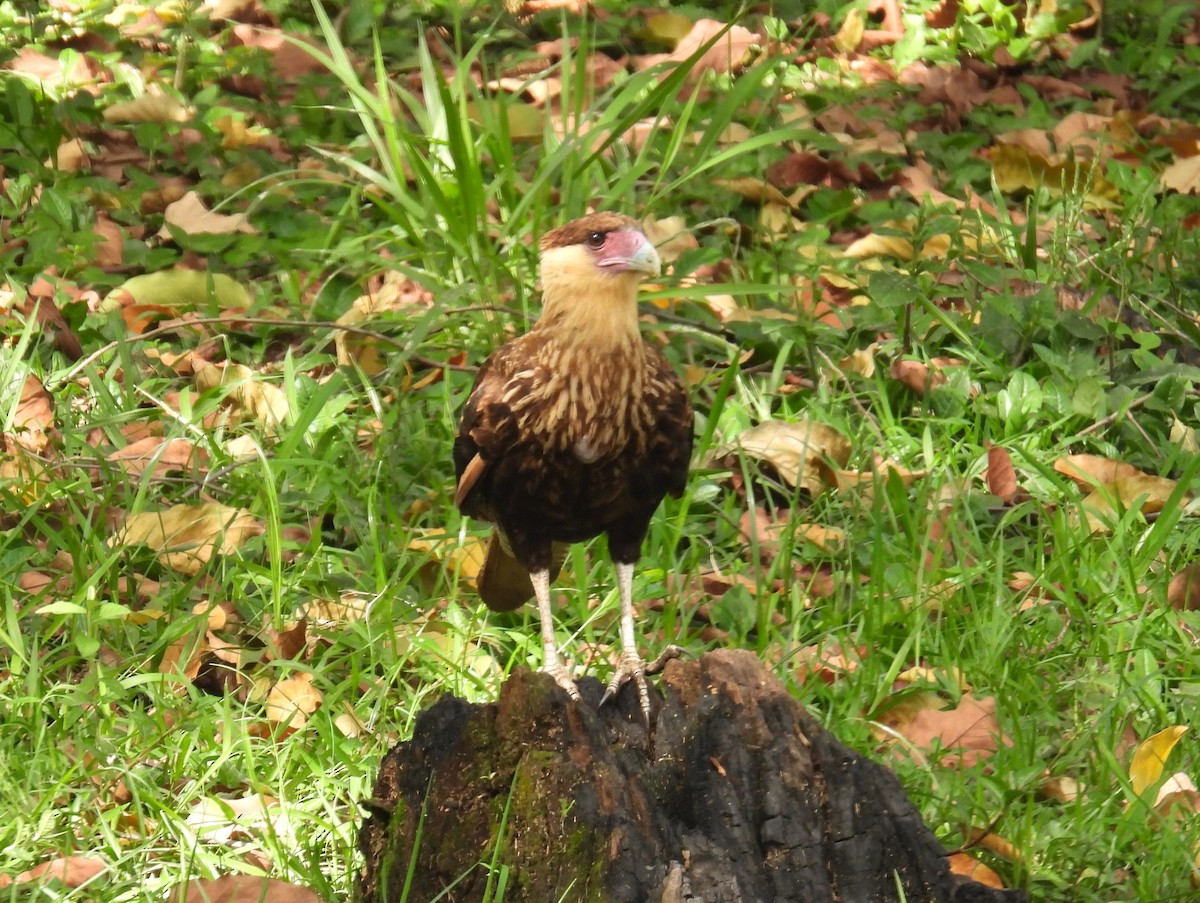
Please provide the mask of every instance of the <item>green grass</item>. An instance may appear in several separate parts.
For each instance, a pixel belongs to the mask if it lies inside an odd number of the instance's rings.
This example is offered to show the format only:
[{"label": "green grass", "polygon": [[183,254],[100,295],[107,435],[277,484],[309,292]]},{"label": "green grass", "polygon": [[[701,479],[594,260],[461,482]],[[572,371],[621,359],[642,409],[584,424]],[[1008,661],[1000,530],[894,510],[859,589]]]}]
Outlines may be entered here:
[{"label": "green grass", "polygon": [[[461,353],[472,366],[537,314],[532,238],[596,201],[642,215],[681,215],[698,238],[647,307],[647,328],[694,381],[698,447],[687,495],[665,503],[649,534],[635,591],[664,603],[641,618],[645,652],[678,641],[694,654],[725,645],[755,649],[805,704],[843,741],[895,767],[929,824],[951,849],[985,826],[1016,846],[1020,860],[978,855],[1036,901],[1190,900],[1200,833],[1196,819],[1162,820],[1129,788],[1129,743],[1194,719],[1200,688],[1195,614],[1167,606],[1168,580],[1200,551],[1192,503],[1177,497],[1154,517],[1125,511],[1108,535],[1091,535],[1078,517],[1079,491],[1052,466],[1066,452],[1104,454],[1197,488],[1197,458],[1171,431],[1200,422],[1197,369],[1153,356],[1154,338],[1118,319],[1057,311],[1053,286],[1099,291],[1148,320],[1165,341],[1196,344],[1190,299],[1199,281],[1194,199],[1156,190],[1161,150],[1109,167],[1124,206],[1099,217],[1078,194],[1003,196],[977,151],[1008,128],[1049,128],[1083,102],[1030,99],[1026,113],[986,105],[967,112],[961,132],[913,126],[927,114],[894,86],[867,86],[825,58],[798,64],[765,52],[746,73],[687,80],[689,68],[628,74],[596,92],[584,77],[588,52],[639,44],[627,12],[584,23],[552,14],[524,23],[422,7],[445,30],[422,32],[398,9],[373,17],[362,3],[334,22],[291,4],[287,28],[321,37],[330,70],[286,104],[204,89],[229,68],[269,73],[264,61],[225,51],[202,19],[172,23],[165,43],[190,54],[177,88],[197,107],[197,139],[176,155],[168,128],[134,127],[151,167],[123,182],[98,171],[62,172],[40,162],[82,128],[98,157],[99,108],[135,86],[107,85],[100,99],[0,75],[1,225],[12,252],[0,261],[0,279],[18,300],[46,269],[102,297],[133,274],[173,267],[188,250],[250,291],[250,310],[228,313],[204,293],[188,311],[227,323],[138,339],[118,315],[58,296],[90,360],[70,362],[32,319],[3,319],[1,422],[12,437],[20,386],[33,373],[51,390],[55,429],[35,458],[6,445],[0,465],[0,874],[14,874],[61,854],[96,856],[110,871],[81,889],[0,891],[8,899],[158,899],[184,879],[259,869],[345,900],[357,869],[358,801],[369,797],[381,755],[411,732],[416,715],[445,691],[486,702],[510,669],[541,662],[534,613],[487,614],[470,589],[461,553],[484,534],[453,509],[450,441],[472,373],[440,366]],[[899,191],[871,195],[859,185],[821,186],[798,206],[799,232],[773,236],[750,203],[714,180],[756,175],[798,148],[893,175],[908,158],[844,147],[797,109],[832,110],[864,100],[932,166],[939,188],[959,198],[968,186],[997,207],[997,215],[923,207]],[[942,766],[934,750],[910,758],[885,749],[871,723],[895,698],[895,677],[916,665],[933,670],[949,703],[958,699],[954,668],[980,697],[993,697],[1007,745],[970,770]],[[925,476],[809,495],[746,459],[713,459],[713,451],[766,418],[810,419],[837,429],[852,445],[848,470],[868,470],[876,454]],[[252,512],[263,533],[189,577],[113,540],[124,516],[209,499]],[[179,236],[177,244],[127,238],[124,271],[96,266],[92,228],[100,208],[125,227],[162,225],[138,200],[154,174],[185,174],[220,212],[250,211],[257,236]],[[603,542],[575,550],[559,582],[558,639],[570,661],[614,644],[618,602]],[[470,63],[491,77],[563,33],[580,40],[558,65],[574,126],[514,139],[517,99],[478,88]],[[336,367],[330,327],[374,274],[395,268],[435,298],[364,324],[392,337],[380,375]],[[273,435],[258,422],[225,420],[233,387],[202,390],[150,352],[192,350],[209,339],[212,358],[247,365],[286,393],[290,414]],[[1155,91],[1196,56],[1170,28],[1148,35],[1115,8],[1110,40],[1077,51]],[[134,477],[104,458],[134,423],[206,449],[206,472]],[[866,304],[846,307],[842,328],[799,314],[792,283],[834,271],[855,279]],[[913,262],[842,258],[845,235],[892,230],[906,219],[915,245],[948,233],[947,250]],[[810,522],[845,531],[841,547],[748,545],[738,523],[750,506],[765,507],[786,531]],[[269,723],[260,687],[309,674],[322,705],[290,736]],[[1012,22],[986,23],[975,10],[954,42],[942,34],[901,48],[913,59],[988,54]],[[253,113],[291,152],[289,163],[255,148],[221,148],[215,121],[228,110]],[[234,665],[211,655],[202,673],[184,681],[162,664],[182,648],[211,648],[209,606],[227,616],[211,633],[236,651],[246,683],[224,684]],[[863,651],[858,669],[829,683],[797,675],[807,646],[831,641]],[[1029,500],[1006,507],[986,493],[987,444],[1008,448]],[[964,360],[922,398],[888,375],[895,358]],[[267,811],[200,824],[197,812],[262,795]],[[837,374],[830,365],[877,341],[875,375]],[[709,291],[733,295],[751,314],[721,324],[703,301]],[[307,610],[307,645],[281,658],[278,632]],[[686,584],[706,571],[746,580],[718,599]],[[1197,774],[1197,737],[1185,734],[1164,771]],[[1078,780],[1079,799],[1059,804],[1038,795],[1047,775]],[[149,51],[96,19],[88,21],[131,60]],[[498,900],[513,878],[490,851],[480,854]],[[255,164],[262,178],[236,190],[220,180],[237,164]],[[5,9],[3,26],[37,48],[42,34]],[[681,285],[682,278],[727,260],[715,287]],[[641,119],[659,125],[636,150],[618,139]],[[977,252],[962,237],[984,226],[1003,240]],[[18,587],[33,569],[57,582],[39,596]],[[251,436],[258,451],[239,459],[226,443]],[[1005,287],[1025,277],[1051,287],[1028,295]],[[835,590],[816,593],[810,575],[828,569]],[[321,179],[297,164],[317,160],[337,175]],[[1033,574],[1033,591],[1009,588],[1016,572]],[[947,584],[955,588],[928,608],[915,603]],[[264,326],[280,316],[313,325]]]}]

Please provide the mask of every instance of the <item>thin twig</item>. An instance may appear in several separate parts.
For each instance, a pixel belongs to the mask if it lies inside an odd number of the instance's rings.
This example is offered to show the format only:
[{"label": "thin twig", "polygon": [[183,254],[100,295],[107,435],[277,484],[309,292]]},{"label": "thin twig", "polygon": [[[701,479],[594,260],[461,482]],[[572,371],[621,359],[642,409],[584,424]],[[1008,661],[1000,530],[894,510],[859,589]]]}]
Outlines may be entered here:
[{"label": "thin twig", "polygon": [[1122,416],[1143,405],[1155,395],[1152,391],[1135,399],[1119,410],[1097,421],[1080,431],[1076,435],[1082,437],[1111,425]]}]

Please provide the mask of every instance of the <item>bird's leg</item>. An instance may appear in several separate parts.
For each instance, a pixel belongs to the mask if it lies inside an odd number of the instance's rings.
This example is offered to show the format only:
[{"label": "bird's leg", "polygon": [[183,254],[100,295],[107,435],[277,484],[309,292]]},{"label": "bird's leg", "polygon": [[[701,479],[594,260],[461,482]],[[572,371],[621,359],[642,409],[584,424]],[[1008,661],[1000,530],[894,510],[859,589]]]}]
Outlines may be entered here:
[{"label": "bird's leg", "polygon": [[579,701],[581,697],[574,679],[569,670],[559,658],[554,635],[550,590],[550,576],[547,568],[531,571],[530,576],[536,595],[544,654],[543,671],[551,676],[568,694],[572,699]]},{"label": "bird's leg", "polygon": [[[618,562],[616,566],[618,586],[621,607],[620,628],[622,651],[616,670],[606,689],[600,704],[603,705],[614,697],[623,685],[631,679],[635,681],[638,690],[640,706],[648,728],[650,723],[650,704],[648,688],[645,678],[648,668],[638,652],[635,631],[632,591],[634,564]],[[654,664],[656,670],[660,669],[667,658],[678,655],[678,648],[671,646]]]}]

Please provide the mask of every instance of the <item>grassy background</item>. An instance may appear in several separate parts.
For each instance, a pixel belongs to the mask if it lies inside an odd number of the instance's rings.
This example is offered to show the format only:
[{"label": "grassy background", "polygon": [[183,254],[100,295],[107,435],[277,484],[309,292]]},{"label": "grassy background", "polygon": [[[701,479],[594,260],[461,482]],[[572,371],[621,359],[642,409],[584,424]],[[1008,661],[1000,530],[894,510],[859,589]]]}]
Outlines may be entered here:
[{"label": "grassy background", "polygon": [[[156,899],[187,877],[260,870],[341,899],[352,886],[358,816],[383,752],[408,734],[418,711],[444,691],[486,701],[509,669],[541,661],[533,612],[488,615],[470,590],[468,551],[483,533],[454,510],[449,452],[457,409],[485,353],[536,316],[534,236],[595,204],[658,217],[680,215],[697,240],[649,299],[647,325],[692,385],[699,441],[688,495],[662,507],[637,576],[645,648],[753,647],[839,738],[894,765],[938,837],[953,849],[982,827],[1010,841],[1019,856],[978,855],[1037,900],[1191,900],[1199,831],[1194,817],[1160,818],[1129,784],[1129,753],[1136,741],[1193,719],[1198,691],[1195,614],[1167,604],[1169,579],[1196,556],[1200,532],[1178,496],[1154,517],[1131,508],[1104,534],[1092,534],[1078,515],[1079,491],[1052,466],[1063,453],[1094,452],[1194,485],[1197,459],[1171,425],[1197,426],[1196,369],[1152,353],[1160,339],[1195,345],[1196,200],[1157,187],[1169,151],[1149,144],[1105,167],[1120,203],[1096,212],[1086,185],[1005,195],[981,153],[1002,130],[1052,127],[1073,110],[1096,110],[1097,97],[1048,99],[1022,84],[1023,109],[979,103],[951,129],[895,80],[866,83],[810,16],[782,6],[745,23],[815,52],[771,52],[737,75],[677,69],[626,74],[598,93],[587,84],[590,54],[658,51],[641,15],[616,6],[600,19],[554,13],[520,21],[494,12],[346,4],[331,19],[300,4],[279,5],[285,32],[312,37],[327,71],[296,81],[294,98],[236,96],[212,85],[229,72],[276,78],[271,60],[226,47],[224,27],[182,8],[149,47],[90,7],[74,20],[17,3],[0,8],[13,47],[134,64],[97,95],[3,74],[3,276],[12,305],[51,266],[69,284],[104,295],[132,276],[202,259],[250,290],[251,304],[220,329],[138,338],[120,316],[59,292],[61,309],[92,360],[71,362],[32,318],[8,317],[0,360],[6,429],[11,435],[25,376],[38,375],[53,398],[55,431],[31,481],[23,454],[5,445],[0,550],[0,873],[14,874],[60,854],[94,856],[110,871],[79,889],[2,891],[11,898]],[[1071,3],[1025,22],[1003,4],[964,4],[955,30],[926,29],[914,3],[906,40],[872,55],[899,64],[1016,56],[1018,74],[1064,75],[1087,67],[1130,78],[1145,112],[1197,122],[1195,23],[1185,4],[1118,4],[1066,51],[1048,52],[1088,7]],[[851,183],[820,185],[797,206],[799,228],[779,235],[761,221],[759,206],[714,180],[755,176],[799,148],[890,176],[917,158],[929,163],[939,188],[957,198],[972,189],[996,208],[967,214]],[[924,476],[881,479],[858,491],[800,492],[749,459],[712,452],[767,418],[828,423],[850,440],[849,470],[869,470],[877,454]],[[955,705],[964,687],[994,700],[1006,744],[974,767],[948,767],[928,748],[900,756],[883,747],[875,725],[891,706],[932,688]],[[249,510],[266,529],[190,578],[114,538],[126,516],[207,497]],[[103,107],[163,74],[194,108],[184,152],[157,122],[129,128],[152,165],[145,173],[65,172],[45,163],[63,141],[82,133],[100,157]],[[568,658],[603,674],[618,615],[612,571],[600,545],[576,549],[562,578],[558,633]],[[211,424],[232,388],[198,391],[150,350],[191,351],[212,339],[211,359],[247,364],[287,395],[290,413],[273,435],[259,422]],[[328,326],[383,269],[400,272],[434,300],[367,323],[390,337],[381,374],[337,366]],[[527,105],[473,80],[540,56],[537,40],[577,40],[558,66],[574,128],[513,137]],[[162,224],[137,201],[157,174],[183,174],[214,207],[249,213],[258,234],[139,239],[132,230]],[[201,475],[134,478],[105,457],[139,422],[206,447],[213,461]],[[798,112],[846,108],[903,134],[904,152],[850,148]],[[262,689],[308,675],[322,704],[290,735],[268,717]],[[834,326],[806,314],[792,282],[844,277],[857,300]],[[293,152],[291,166],[260,150],[223,148],[218,118],[246,114]],[[240,680],[218,661],[183,683],[162,662],[184,641],[211,655],[220,639],[240,650]],[[1009,449],[1029,500],[1004,506],[983,485],[989,442]],[[966,362],[923,396],[890,377],[892,361],[944,356]],[[846,257],[848,238],[892,233],[942,250],[914,259]],[[1102,293],[1152,326],[1058,310],[1055,286]],[[811,674],[816,643],[860,650],[856,669],[825,682]],[[96,264],[98,210],[126,229],[122,267]],[[760,506],[784,535],[778,544],[741,535],[743,513]],[[806,522],[842,529],[845,541],[827,550],[791,537]],[[1072,777],[1082,789],[1069,803],[1044,798],[1046,777]],[[1185,735],[1166,770],[1195,774],[1196,737]],[[704,296],[731,294],[748,314],[721,323]],[[670,121],[636,149],[620,136],[646,117]],[[874,374],[840,372],[831,364],[872,346]],[[65,49],[55,34],[102,34],[101,49]],[[290,649],[280,631],[307,613],[307,642]],[[261,451],[238,460],[225,443],[249,435]],[[222,178],[245,162],[260,176],[235,188]],[[928,680],[898,692],[896,677],[919,665]],[[35,595],[21,582],[34,569],[56,581]],[[695,580],[716,571],[734,585],[722,595]],[[847,8],[821,2],[835,32]],[[1017,572],[1033,575],[1029,590],[1009,586]],[[264,326],[283,315],[315,326]],[[716,269],[715,285],[685,284]],[[193,312],[220,314],[206,297]]]}]

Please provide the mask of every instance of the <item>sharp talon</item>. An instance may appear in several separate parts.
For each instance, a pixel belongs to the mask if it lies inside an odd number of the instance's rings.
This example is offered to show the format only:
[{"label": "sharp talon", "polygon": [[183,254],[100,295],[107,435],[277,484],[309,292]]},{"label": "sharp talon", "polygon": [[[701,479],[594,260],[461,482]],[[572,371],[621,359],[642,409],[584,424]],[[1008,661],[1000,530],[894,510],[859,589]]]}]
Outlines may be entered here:
[{"label": "sharp talon", "polygon": [[543,672],[551,676],[558,685],[566,691],[572,700],[581,702],[581,696],[574,679],[568,668],[559,663],[548,665],[543,668]]},{"label": "sharp talon", "polygon": [[[643,660],[634,653],[623,654],[600,702],[601,706],[612,700],[626,683],[633,679],[638,691],[639,703],[647,728],[650,726],[651,709],[648,685],[645,678],[646,674],[652,673]],[[661,664],[657,659],[654,664],[661,668]]]}]

